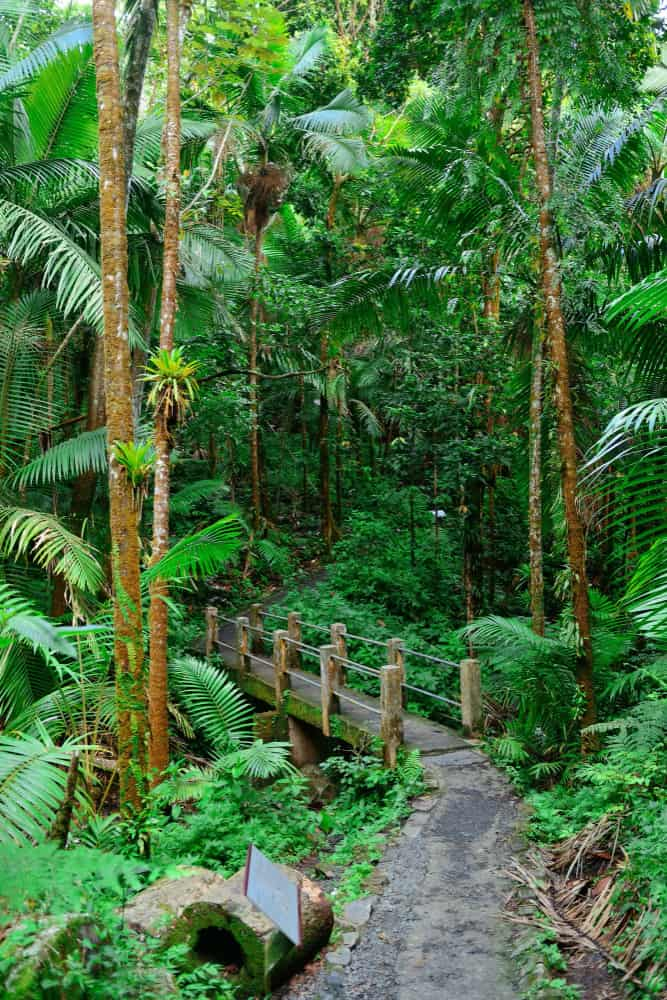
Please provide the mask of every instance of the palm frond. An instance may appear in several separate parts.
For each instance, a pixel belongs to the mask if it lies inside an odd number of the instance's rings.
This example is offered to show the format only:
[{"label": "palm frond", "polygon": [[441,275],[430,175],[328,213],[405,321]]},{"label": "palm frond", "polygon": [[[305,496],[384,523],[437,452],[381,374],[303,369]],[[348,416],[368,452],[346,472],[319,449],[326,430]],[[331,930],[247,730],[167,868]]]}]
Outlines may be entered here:
[{"label": "palm frond", "polygon": [[55,32],[28,55],[15,64],[0,76],[0,93],[15,89],[20,85],[33,78],[61,54],[76,49],[92,45],[92,25],[88,22],[67,25]]},{"label": "palm frond", "polygon": [[0,843],[33,843],[44,838],[52,825],[57,811],[62,802],[67,775],[66,769],[74,753],[84,748],[80,740],[68,740],[59,746],[55,745],[44,732],[40,737],[16,737],[0,736]]},{"label": "palm frond", "polygon": [[40,567],[63,577],[69,586],[78,590],[95,594],[101,589],[104,583],[104,574],[91,546],[78,536],[66,529],[54,515],[24,508],[0,506],[0,556],[15,560],[27,557]]},{"label": "palm frond", "polygon": [[169,670],[170,685],[174,695],[185,710],[192,725],[213,747],[225,749],[231,744],[244,744],[250,742],[252,730],[252,709],[241,692],[223,671],[214,666],[191,657],[183,657],[170,663]]},{"label": "palm frond", "polygon": [[177,541],[163,557],[144,571],[143,577],[145,581],[160,579],[171,581],[210,576],[215,572],[237,552],[242,544],[242,525],[237,515],[229,515],[196,533]]},{"label": "palm frond", "polygon": [[106,428],[100,428],[92,431],[87,431],[54,445],[41,455],[24,466],[15,477],[15,483],[19,488],[29,486],[51,484],[75,478],[87,472],[104,473],[108,465]]},{"label": "palm frond", "polygon": [[332,173],[343,175],[355,175],[368,167],[369,163],[365,145],[361,138],[345,136],[306,132],[305,139],[305,150],[306,154],[315,158],[321,159]]},{"label": "palm frond", "polygon": [[84,46],[71,47],[50,61],[33,80],[23,104],[28,120],[32,159],[39,160],[72,156],[85,159],[93,159],[97,151],[97,112],[95,92],[95,77],[91,43]]},{"label": "palm frond", "polygon": [[308,74],[318,64],[329,48],[331,35],[330,29],[326,26],[319,25],[301,33],[293,38],[290,43],[291,66],[286,77],[302,77]]},{"label": "palm frond", "polygon": [[338,94],[326,105],[313,111],[292,118],[292,124],[298,129],[310,134],[317,133],[324,135],[345,135],[362,132],[370,124],[371,118],[370,112],[366,107],[348,88]]},{"label": "palm frond", "polygon": [[230,770],[236,775],[241,776],[254,780],[267,780],[299,773],[297,769],[290,761],[291,747],[290,742],[265,742],[261,740],[256,740],[248,746],[241,748],[217,760],[214,765],[216,769]]}]

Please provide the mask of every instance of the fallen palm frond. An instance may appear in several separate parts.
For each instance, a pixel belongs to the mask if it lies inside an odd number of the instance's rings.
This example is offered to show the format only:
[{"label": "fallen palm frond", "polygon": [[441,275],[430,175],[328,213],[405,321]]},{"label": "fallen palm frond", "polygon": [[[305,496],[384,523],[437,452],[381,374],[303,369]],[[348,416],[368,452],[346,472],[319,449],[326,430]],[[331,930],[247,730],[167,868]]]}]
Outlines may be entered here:
[{"label": "fallen palm frond", "polygon": [[639,919],[643,907],[632,905],[626,894],[621,902],[621,892],[628,888],[623,879],[628,859],[619,841],[622,818],[620,814],[607,814],[569,838],[542,852],[526,865],[515,860],[508,874],[521,888],[521,895],[530,899],[534,907],[531,914],[523,908],[507,913],[512,922],[553,930],[561,946],[572,954],[595,953],[620,974],[622,981],[643,989],[663,971],[662,964],[654,962],[648,967],[642,946],[642,924]]}]

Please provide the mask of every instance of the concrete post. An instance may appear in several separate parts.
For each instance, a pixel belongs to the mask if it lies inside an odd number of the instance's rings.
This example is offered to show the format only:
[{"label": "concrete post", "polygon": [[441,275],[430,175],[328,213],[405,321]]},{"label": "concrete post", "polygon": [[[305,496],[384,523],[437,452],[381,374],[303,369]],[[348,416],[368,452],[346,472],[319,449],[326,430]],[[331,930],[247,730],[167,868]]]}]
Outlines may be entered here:
[{"label": "concrete post", "polygon": [[[401,668],[401,685],[405,684],[406,679],[405,668],[405,645],[403,640],[399,638],[392,638],[387,641],[388,659],[388,663],[396,665]],[[407,690],[402,686],[401,693],[401,705],[405,708],[407,704]]]},{"label": "concrete post", "polygon": [[401,685],[402,671],[400,665],[391,664],[381,667],[381,722],[380,733],[384,748],[384,762],[386,767],[395,768],[397,761],[397,752],[403,741],[403,718],[401,696],[402,689]]},{"label": "concrete post", "polygon": [[340,701],[336,693],[340,685],[340,676],[339,669],[336,659],[336,645],[325,645],[320,647],[321,706],[322,710],[322,731],[326,736],[330,736],[330,715],[340,713]]},{"label": "concrete post", "polygon": [[288,612],[288,634],[291,641],[288,645],[289,649],[288,654],[289,669],[297,670],[302,668],[302,656],[300,648],[297,644],[302,642],[302,618],[300,613],[296,612]]},{"label": "concrete post", "polygon": [[252,628],[251,632],[250,645],[251,651],[261,656],[266,652],[264,638],[262,634],[263,630],[263,621],[264,621],[262,604],[255,603],[251,605],[249,618]]},{"label": "concrete post", "polygon": [[273,659],[276,700],[276,709],[281,710],[284,694],[290,687],[290,677],[288,673],[288,644],[286,641],[289,633],[285,630],[275,630],[273,634]]},{"label": "concrete post", "polygon": [[481,684],[481,672],[479,660],[474,659],[463,659],[460,664],[460,678],[461,700],[463,731],[466,736],[481,735],[483,728],[483,710]]},{"label": "concrete post", "polygon": [[340,682],[341,686],[345,686],[347,681],[347,672],[345,666],[341,661],[347,659],[348,653],[347,648],[346,625],[342,623],[335,623],[330,626],[331,644],[335,646],[337,655],[340,658],[339,663],[339,668]]},{"label": "concrete post", "polygon": [[205,654],[206,658],[210,658],[213,654],[217,652],[218,624],[217,620],[218,610],[216,607],[208,606],[205,611],[206,630],[205,647]]},{"label": "concrete post", "polygon": [[237,668],[242,675],[250,672],[251,665],[249,651],[249,620],[246,616],[241,616],[236,618],[236,639],[237,661]]}]

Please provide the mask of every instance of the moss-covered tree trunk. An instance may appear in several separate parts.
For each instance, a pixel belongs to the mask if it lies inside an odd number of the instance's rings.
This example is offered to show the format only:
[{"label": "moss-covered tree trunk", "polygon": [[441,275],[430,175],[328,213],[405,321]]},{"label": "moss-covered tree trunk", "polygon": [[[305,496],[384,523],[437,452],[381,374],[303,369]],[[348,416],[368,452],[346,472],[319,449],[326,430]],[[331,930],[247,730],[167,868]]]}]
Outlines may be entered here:
[{"label": "moss-covered tree trunk", "polygon": [[533,0],[524,0],[523,11],[526,34],[528,62],[528,87],[530,98],[533,154],[540,215],[540,253],[547,340],[553,372],[553,397],[557,418],[561,465],[561,483],[567,531],[567,548],[573,609],[579,635],[579,653],[577,659],[577,679],[585,699],[582,725],[592,725],[596,716],[593,677],[593,661],[584,528],[577,506],[577,461],[565,320],[563,310],[560,272],[554,240],[551,207],[551,185],[545,133],[540,55]]},{"label": "moss-covered tree trunk", "polygon": [[109,448],[109,489],[114,631],[114,649],[118,727],[118,757],[121,811],[139,807],[143,799],[147,772],[147,707],[142,628],[138,512],[129,478],[116,456],[116,445],[133,441],[131,362],[128,331],[127,238],[123,108],[121,96],[114,0],[93,0],[93,30],[99,129],[101,274],[103,287],[106,407]]}]

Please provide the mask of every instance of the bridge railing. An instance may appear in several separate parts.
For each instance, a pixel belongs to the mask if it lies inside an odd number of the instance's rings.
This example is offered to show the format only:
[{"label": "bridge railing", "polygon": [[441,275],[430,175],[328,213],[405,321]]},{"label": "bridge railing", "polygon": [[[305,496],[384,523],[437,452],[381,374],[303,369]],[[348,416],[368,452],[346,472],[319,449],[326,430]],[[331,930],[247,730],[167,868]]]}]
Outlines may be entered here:
[{"label": "bridge railing", "polygon": [[[253,603],[247,616],[225,617],[214,607],[206,608],[206,656],[221,648],[233,651],[237,670],[243,675],[251,671],[253,658],[273,668],[276,704],[281,705],[293,677],[320,689],[323,733],[331,735],[331,717],[340,713],[341,699],[380,716],[380,732],[387,766],[395,766],[397,749],[404,741],[404,712],[409,691],[459,710],[464,735],[478,736],[483,730],[483,714],[480,663],[470,658],[457,662],[408,648],[401,638],[394,637],[384,641],[349,633],[344,623],[337,622],[327,626],[303,621],[300,613],[278,614]],[[460,681],[460,700],[451,699],[410,682],[406,675],[406,660],[414,657],[447,669],[457,669]],[[376,678],[380,686],[380,708],[354,697],[347,686],[348,671]],[[365,643],[383,650],[382,664],[377,668],[351,659],[348,652],[348,641]],[[317,646],[304,641],[303,634],[306,629],[327,636],[329,642]],[[219,621],[234,626],[234,643],[220,640]],[[319,676],[304,666],[304,658],[319,664]],[[283,627],[266,629],[266,621],[282,623]]]}]

